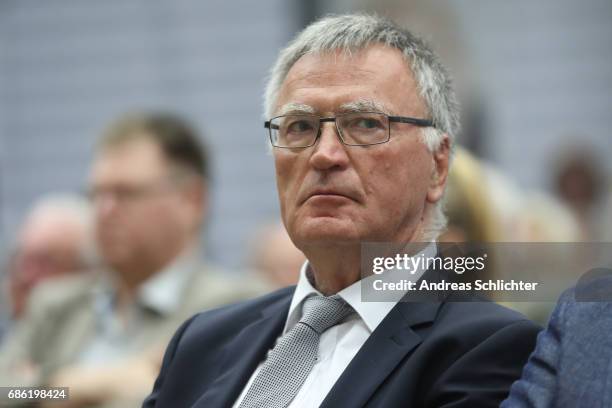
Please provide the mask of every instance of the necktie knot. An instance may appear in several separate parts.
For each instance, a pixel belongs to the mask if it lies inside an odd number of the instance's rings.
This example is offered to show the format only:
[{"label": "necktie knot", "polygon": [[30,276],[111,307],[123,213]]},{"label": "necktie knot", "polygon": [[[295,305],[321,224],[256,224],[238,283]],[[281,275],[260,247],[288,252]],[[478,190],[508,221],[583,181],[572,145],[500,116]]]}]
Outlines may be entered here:
[{"label": "necktie knot", "polygon": [[352,313],[352,308],[342,299],[339,296],[335,295],[330,297],[318,296],[313,296],[306,299],[302,307],[302,317],[299,322],[309,326],[319,334],[321,334],[329,328],[339,323]]}]

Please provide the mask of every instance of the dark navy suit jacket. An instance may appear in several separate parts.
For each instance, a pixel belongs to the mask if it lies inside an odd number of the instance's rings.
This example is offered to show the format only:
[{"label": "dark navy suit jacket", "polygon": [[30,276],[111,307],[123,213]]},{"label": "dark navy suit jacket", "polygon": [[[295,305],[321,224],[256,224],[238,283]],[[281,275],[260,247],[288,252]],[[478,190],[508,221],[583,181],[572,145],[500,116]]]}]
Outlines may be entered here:
[{"label": "dark navy suit jacket", "polygon": [[[496,407],[507,395],[512,382],[517,379],[534,345],[539,328],[521,315],[490,302],[454,302],[452,293],[441,302],[399,302],[370,336],[333,387],[321,406],[330,408],[345,407]],[[195,316],[182,325],[168,346],[159,376],[152,392],[144,403],[143,407],[231,407],[252,374],[283,330],[294,288],[289,287],[257,299],[206,312]]]}]

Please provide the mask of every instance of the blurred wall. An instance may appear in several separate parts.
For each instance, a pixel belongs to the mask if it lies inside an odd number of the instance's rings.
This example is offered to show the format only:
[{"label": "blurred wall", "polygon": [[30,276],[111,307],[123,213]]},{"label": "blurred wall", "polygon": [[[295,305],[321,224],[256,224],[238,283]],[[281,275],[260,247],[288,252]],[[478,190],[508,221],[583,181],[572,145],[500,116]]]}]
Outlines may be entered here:
[{"label": "blurred wall", "polygon": [[267,219],[276,214],[277,208],[271,157],[267,154],[261,104],[265,76],[279,48],[290,38],[299,23],[293,4],[282,0],[239,1],[161,0],[116,0],[94,1],[70,0],[3,0],[0,4],[0,241],[3,248],[31,202],[39,195],[48,191],[77,189],[85,186],[93,147],[101,129],[117,115],[127,110],[143,108],[167,108],[185,115],[203,131],[213,152],[213,220],[207,231],[209,258],[233,266],[241,260],[245,237],[260,219]]}]

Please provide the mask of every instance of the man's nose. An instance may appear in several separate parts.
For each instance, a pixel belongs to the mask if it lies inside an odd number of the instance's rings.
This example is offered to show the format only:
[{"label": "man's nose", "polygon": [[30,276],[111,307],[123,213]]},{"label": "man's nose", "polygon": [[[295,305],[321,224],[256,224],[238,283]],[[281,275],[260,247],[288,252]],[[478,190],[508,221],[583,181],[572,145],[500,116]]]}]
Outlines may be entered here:
[{"label": "man's nose", "polygon": [[346,147],[342,142],[335,123],[331,122],[323,122],[321,125],[319,138],[313,147],[314,151],[310,159],[311,164],[316,168],[320,170],[327,170],[336,167],[340,168],[345,167],[350,162],[347,154]]},{"label": "man's nose", "polygon": [[116,195],[109,192],[104,192],[106,193],[101,193],[95,198],[94,205],[95,210],[98,216],[103,218],[107,217],[111,215],[115,212],[118,205],[117,199]]}]

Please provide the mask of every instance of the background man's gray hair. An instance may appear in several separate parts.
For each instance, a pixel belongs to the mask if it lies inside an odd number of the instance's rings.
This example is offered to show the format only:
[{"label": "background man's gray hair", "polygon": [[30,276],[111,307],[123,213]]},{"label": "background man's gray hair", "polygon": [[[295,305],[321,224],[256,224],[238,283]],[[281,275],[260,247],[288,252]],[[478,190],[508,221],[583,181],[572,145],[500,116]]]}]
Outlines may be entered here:
[{"label": "background man's gray hair", "polygon": [[[422,133],[423,141],[430,151],[436,151],[443,139],[443,135],[447,133],[451,146],[459,129],[459,109],[450,75],[430,47],[419,37],[399,27],[390,21],[377,16],[364,14],[350,14],[323,18],[313,23],[303,30],[280,54],[271,71],[264,97],[265,116],[270,119],[275,113],[277,97],[286,75],[298,59],[307,54],[327,53],[340,50],[349,53],[361,50],[376,44],[381,44],[400,51],[408,64],[416,81],[419,92],[434,123],[436,128],[423,128]],[[443,211],[442,199],[435,208],[423,240],[434,239],[447,224]]]},{"label": "background man's gray hair", "polygon": [[92,218],[92,210],[88,200],[80,195],[73,193],[65,193],[53,193],[40,197],[32,206],[29,211],[29,215],[32,216],[44,213],[60,213],[81,224],[87,228],[91,228]]},{"label": "background man's gray hair", "polygon": [[24,223],[39,217],[44,218],[60,218],[64,220],[68,220],[83,229],[84,236],[84,240],[81,244],[80,249],[80,257],[84,267],[90,267],[96,265],[99,261],[93,237],[94,221],[93,209],[90,203],[86,198],[79,194],[67,192],[58,192],[45,195],[36,200],[29,210]]}]

